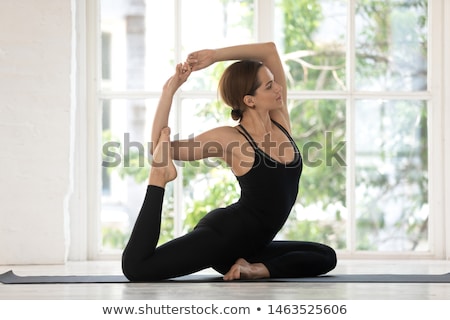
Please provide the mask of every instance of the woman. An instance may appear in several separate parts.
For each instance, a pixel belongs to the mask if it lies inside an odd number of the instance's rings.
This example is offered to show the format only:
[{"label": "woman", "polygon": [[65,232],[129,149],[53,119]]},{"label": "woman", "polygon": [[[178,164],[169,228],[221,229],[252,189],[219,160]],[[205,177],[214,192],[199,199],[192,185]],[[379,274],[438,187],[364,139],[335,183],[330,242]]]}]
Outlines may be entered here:
[{"label": "woman", "polygon": [[[273,43],[261,43],[227,47],[214,50],[203,50],[191,53],[185,63],[177,65],[175,74],[165,83],[155,116],[152,131],[153,159],[146,196],[129,241],[123,253],[122,265],[125,276],[132,281],[148,281],[165,279],[189,274],[211,267],[220,272],[225,280],[317,276],[331,271],[336,265],[336,256],[334,250],[322,244],[297,241],[273,241],[274,237],[284,224],[296,200],[302,167],[301,156],[292,138],[288,111],[286,107],[287,95],[285,76],[280,58]],[[166,184],[176,178],[177,173],[171,159],[187,161],[203,159],[207,157],[219,157],[227,163],[237,178],[241,188],[241,196],[239,201],[227,207],[214,210],[204,216],[192,232],[157,247],[160,229],[162,203]],[[171,142],[169,138],[168,118],[174,94],[188,78],[191,72],[205,68],[217,61],[240,60],[227,68],[220,81],[219,90],[221,97],[232,109],[231,114],[234,120],[239,120],[239,125],[218,127],[188,140]]]}]

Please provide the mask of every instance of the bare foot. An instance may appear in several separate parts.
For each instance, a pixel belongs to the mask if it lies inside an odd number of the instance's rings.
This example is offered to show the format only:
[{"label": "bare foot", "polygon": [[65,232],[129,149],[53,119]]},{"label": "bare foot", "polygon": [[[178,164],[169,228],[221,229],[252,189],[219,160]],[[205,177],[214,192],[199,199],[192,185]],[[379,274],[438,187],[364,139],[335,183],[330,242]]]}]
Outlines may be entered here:
[{"label": "bare foot", "polygon": [[170,128],[166,127],[167,128],[162,129],[159,140],[154,150],[153,155],[152,165],[149,177],[149,185],[153,185],[158,186],[164,188],[167,183],[175,179],[177,175],[177,172],[172,160],[171,156],[170,141]]},{"label": "bare foot", "polygon": [[226,281],[241,279],[254,279],[269,278],[270,274],[268,270],[264,264],[260,263],[250,263],[244,259],[240,257],[230,269],[224,276],[223,279]]}]

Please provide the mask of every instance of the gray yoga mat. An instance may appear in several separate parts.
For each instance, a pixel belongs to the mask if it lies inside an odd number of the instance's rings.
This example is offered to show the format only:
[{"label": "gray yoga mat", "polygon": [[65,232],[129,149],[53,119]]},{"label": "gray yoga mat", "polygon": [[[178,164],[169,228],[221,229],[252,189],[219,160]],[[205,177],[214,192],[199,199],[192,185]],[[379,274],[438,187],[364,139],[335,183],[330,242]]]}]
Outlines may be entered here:
[{"label": "gray yoga mat", "polygon": [[[450,273],[445,274],[353,274],[329,275],[306,278],[283,278],[255,280],[238,280],[241,282],[285,282],[340,283],[450,283]],[[73,283],[130,283],[123,275],[81,275],[59,276],[17,276],[12,270],[0,275],[0,282],[4,284],[50,284]],[[157,282],[165,282],[180,283],[184,282],[189,283],[224,282],[220,276],[208,275],[200,275],[194,274]]]}]

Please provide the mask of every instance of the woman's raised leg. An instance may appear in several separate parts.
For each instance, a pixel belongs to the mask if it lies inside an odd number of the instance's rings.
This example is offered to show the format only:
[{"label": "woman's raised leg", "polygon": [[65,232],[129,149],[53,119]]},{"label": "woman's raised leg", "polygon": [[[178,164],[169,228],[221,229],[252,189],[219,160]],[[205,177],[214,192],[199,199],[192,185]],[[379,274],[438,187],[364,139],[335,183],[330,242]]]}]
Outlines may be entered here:
[{"label": "woman's raised leg", "polygon": [[153,155],[152,166],[149,177],[149,183],[144,201],[127,245],[122,256],[122,267],[124,275],[131,280],[137,279],[142,271],[141,264],[153,254],[159,240],[161,221],[161,216],[165,187],[168,182],[175,179],[177,175],[176,169],[172,161],[170,151],[170,129],[165,127],[162,131]]}]

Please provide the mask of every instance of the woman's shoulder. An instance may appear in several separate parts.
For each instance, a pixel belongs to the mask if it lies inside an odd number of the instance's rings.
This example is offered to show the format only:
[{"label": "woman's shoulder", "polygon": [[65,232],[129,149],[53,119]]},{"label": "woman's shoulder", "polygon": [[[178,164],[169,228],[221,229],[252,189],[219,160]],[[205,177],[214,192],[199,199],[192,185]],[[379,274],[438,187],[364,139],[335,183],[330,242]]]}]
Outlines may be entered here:
[{"label": "woman's shoulder", "polygon": [[238,125],[233,126],[229,125],[230,126],[220,126],[210,130],[211,134],[217,137],[218,138],[223,138],[230,137],[234,136],[239,135],[237,128]]},{"label": "woman's shoulder", "polygon": [[241,136],[237,130],[236,126],[220,126],[211,129],[199,135],[197,138],[203,141],[213,143],[218,143],[225,148],[230,141],[240,140]]}]

